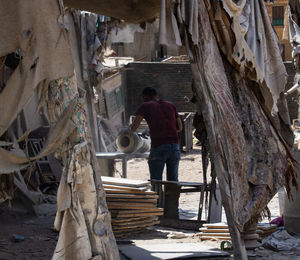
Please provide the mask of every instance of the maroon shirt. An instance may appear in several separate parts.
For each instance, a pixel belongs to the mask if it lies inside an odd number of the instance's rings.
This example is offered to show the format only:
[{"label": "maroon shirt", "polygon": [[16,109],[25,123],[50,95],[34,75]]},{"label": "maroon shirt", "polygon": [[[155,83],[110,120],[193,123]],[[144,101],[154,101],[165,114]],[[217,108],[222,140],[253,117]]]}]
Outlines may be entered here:
[{"label": "maroon shirt", "polygon": [[151,145],[152,147],[156,147],[163,144],[175,143],[179,143],[179,139],[178,134],[176,127],[176,118],[179,117],[178,113],[175,106],[171,102],[160,100],[151,100],[153,101],[144,102],[137,110],[136,115],[140,115],[146,120],[150,129]]}]

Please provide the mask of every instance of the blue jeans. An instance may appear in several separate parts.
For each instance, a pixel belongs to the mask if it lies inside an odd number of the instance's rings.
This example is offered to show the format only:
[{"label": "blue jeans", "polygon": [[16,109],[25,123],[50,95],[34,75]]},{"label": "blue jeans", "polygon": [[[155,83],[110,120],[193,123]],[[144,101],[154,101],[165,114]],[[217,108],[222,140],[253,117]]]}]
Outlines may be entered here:
[{"label": "blue jeans", "polygon": [[178,169],[180,157],[180,150],[179,145],[175,143],[170,143],[172,144],[164,144],[157,147],[151,149],[148,161],[151,179],[162,180],[163,170],[164,170],[164,166],[166,163],[167,171],[167,180],[170,181],[178,181]]}]

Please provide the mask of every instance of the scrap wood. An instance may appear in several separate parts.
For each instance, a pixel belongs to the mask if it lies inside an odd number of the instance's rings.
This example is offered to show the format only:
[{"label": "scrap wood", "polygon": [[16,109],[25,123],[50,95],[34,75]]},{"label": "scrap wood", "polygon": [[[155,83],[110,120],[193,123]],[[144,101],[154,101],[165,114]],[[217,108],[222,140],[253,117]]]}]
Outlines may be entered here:
[{"label": "scrap wood", "polygon": [[106,189],[119,190],[123,190],[138,191],[145,191],[150,188],[148,186],[135,188],[133,187],[119,186],[117,185],[103,184],[104,189],[108,188]]},{"label": "scrap wood", "polygon": [[148,186],[150,188],[151,186],[149,181],[143,181],[131,179],[119,178],[103,176],[101,176],[101,177],[103,184],[109,184],[123,186],[132,187],[136,187],[136,188]]},{"label": "scrap wood", "polygon": [[151,219],[153,220],[141,222],[129,223],[126,225],[115,225],[114,224],[113,229],[116,230],[131,229],[145,227],[152,226],[158,224],[159,224],[159,219],[155,220]]},{"label": "scrap wood", "polygon": [[199,233],[198,235],[201,237],[205,236],[210,237],[230,237],[230,233],[229,232],[227,233]]},{"label": "scrap wood", "polygon": [[31,201],[32,204],[37,205],[41,203],[42,199],[42,194],[39,192],[29,190],[24,182],[24,179],[23,181],[18,179],[14,176],[14,184],[29,201]]},{"label": "scrap wood", "polygon": [[152,194],[137,195],[131,194],[113,194],[107,193],[106,196],[106,198],[116,198],[121,199],[119,198],[126,199],[158,199],[159,197],[155,192],[152,196]]},{"label": "scrap wood", "polygon": [[127,232],[132,233],[138,231],[138,232],[141,231],[145,230],[145,228],[147,228],[153,225],[145,225],[143,226],[138,227],[134,228],[120,229],[118,229],[113,227],[114,232],[115,234],[118,233],[122,233]]},{"label": "scrap wood", "polygon": [[120,226],[130,226],[139,224],[152,223],[158,221],[158,217],[149,217],[145,218],[139,218],[139,220],[130,221],[122,222],[118,222],[116,221],[112,222],[113,225],[117,227]]},{"label": "scrap wood", "polygon": [[[208,240],[210,238],[214,238],[219,239],[222,237],[226,236],[230,237],[229,229],[228,228],[227,224],[223,223],[216,223],[212,224],[203,224],[203,227],[198,230],[202,231],[198,234],[202,239]],[[277,226],[275,224],[263,223],[258,223],[256,233],[261,237],[265,237],[271,234],[277,230]]]},{"label": "scrap wood", "polygon": [[202,228],[198,229],[204,233],[229,233],[229,230],[227,229],[212,229],[204,227],[205,228]]},{"label": "scrap wood", "polygon": [[119,214],[121,213],[114,215],[112,214],[113,217],[124,218],[131,217],[135,217],[150,216],[159,216],[163,215],[163,212],[150,212],[146,213],[135,213]]},{"label": "scrap wood", "polygon": [[113,194],[130,194],[147,195],[155,195],[156,193],[152,191],[145,191],[137,190],[133,191],[129,190],[121,190],[109,189],[105,189],[106,193]]},{"label": "scrap wood", "polygon": [[115,235],[117,238],[123,237],[140,232],[146,229],[146,228],[160,223],[158,217],[158,216],[163,215],[163,209],[157,207],[157,201],[159,197],[156,192],[150,190],[149,182],[119,178],[105,177],[102,179],[104,188],[106,195],[107,206],[111,214],[111,218],[112,228]]},{"label": "scrap wood", "polygon": [[132,218],[120,219],[112,219],[112,223],[124,223],[134,221],[138,221],[150,218],[148,217],[130,217]]},{"label": "scrap wood", "polygon": [[113,198],[107,197],[106,200],[108,203],[111,202],[131,202],[131,201],[135,203],[148,203],[157,204],[157,199],[150,199],[144,198],[146,199],[132,198],[128,199],[120,198]]},{"label": "scrap wood", "polygon": [[224,229],[228,229],[228,225],[225,223],[213,223],[209,224],[203,224],[204,227],[211,228]]},{"label": "scrap wood", "polygon": [[123,215],[135,213],[150,213],[159,212],[161,213],[165,210],[161,208],[146,208],[144,209],[140,209],[124,210],[111,210],[111,213],[118,213],[119,215]]},{"label": "scrap wood", "polygon": [[150,207],[154,207],[155,209],[155,204],[151,203],[143,203],[127,202],[110,202],[112,201],[108,202],[107,201],[108,207],[113,208],[124,208],[133,209],[137,208],[137,209],[145,207],[147,208]]},{"label": "scrap wood", "polygon": [[214,239],[224,241],[231,241],[231,238],[230,237],[226,238],[228,237],[220,237],[216,236],[216,237],[203,236],[202,235],[201,240],[213,240]]},{"label": "scrap wood", "polygon": [[152,222],[140,224],[140,223],[134,225],[122,226],[113,226],[113,231],[121,231],[121,232],[125,230],[128,231],[129,231],[133,229],[140,228],[145,228],[161,223],[158,221],[152,221]]}]

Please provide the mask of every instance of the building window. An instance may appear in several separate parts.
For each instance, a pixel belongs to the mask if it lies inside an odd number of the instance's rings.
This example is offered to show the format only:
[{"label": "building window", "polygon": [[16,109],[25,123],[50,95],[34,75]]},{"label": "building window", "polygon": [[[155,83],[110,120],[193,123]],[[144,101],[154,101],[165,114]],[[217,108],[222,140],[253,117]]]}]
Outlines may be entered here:
[{"label": "building window", "polygon": [[284,6],[273,6],[272,9],[272,22],[274,26],[283,26],[284,24]]}]

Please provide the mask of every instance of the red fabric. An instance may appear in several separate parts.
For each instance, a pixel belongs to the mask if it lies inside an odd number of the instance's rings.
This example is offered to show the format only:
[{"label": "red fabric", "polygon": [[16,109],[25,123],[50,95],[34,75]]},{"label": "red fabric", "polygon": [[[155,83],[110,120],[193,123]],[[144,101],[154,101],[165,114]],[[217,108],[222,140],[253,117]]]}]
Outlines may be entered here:
[{"label": "red fabric", "polygon": [[136,115],[142,116],[147,122],[150,129],[151,145],[152,147],[156,147],[163,144],[174,143],[179,143],[179,139],[178,134],[176,127],[176,118],[179,117],[178,113],[175,106],[171,102],[159,100],[160,101],[155,100],[151,101],[145,102],[137,109]]}]

